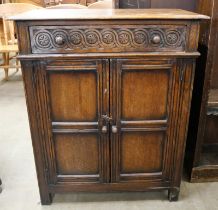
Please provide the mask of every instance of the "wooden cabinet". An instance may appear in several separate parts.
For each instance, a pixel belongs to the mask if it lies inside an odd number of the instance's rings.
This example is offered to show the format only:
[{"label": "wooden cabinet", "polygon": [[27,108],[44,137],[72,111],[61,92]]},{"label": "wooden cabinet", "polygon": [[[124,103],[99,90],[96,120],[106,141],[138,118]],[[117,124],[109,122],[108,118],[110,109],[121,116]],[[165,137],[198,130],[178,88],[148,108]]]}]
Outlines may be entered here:
[{"label": "wooden cabinet", "polygon": [[[168,190],[170,201],[178,199],[189,112],[194,74],[195,59],[200,54],[196,51],[198,42],[199,20],[207,17],[193,13],[177,10],[115,10],[109,11],[99,10],[94,13],[89,10],[66,11],[64,15],[61,11],[49,10],[39,10],[35,16],[34,11],[15,17],[18,31],[20,53],[30,124],[41,198],[43,204],[50,204],[53,194],[62,192],[83,191],[105,192],[114,191],[125,191]],[[41,17],[47,16],[46,21]]]},{"label": "wooden cabinet", "polygon": [[191,115],[186,153],[186,165],[189,172],[190,180],[194,182],[218,181],[218,134],[217,130],[218,122],[218,51],[217,53],[218,45],[218,35],[217,37],[218,29],[217,23],[218,17],[218,2],[215,0],[198,0],[198,11],[204,14],[210,15],[211,19],[201,23],[200,39],[199,44],[199,49],[202,55],[197,63],[197,72],[195,81]]}]

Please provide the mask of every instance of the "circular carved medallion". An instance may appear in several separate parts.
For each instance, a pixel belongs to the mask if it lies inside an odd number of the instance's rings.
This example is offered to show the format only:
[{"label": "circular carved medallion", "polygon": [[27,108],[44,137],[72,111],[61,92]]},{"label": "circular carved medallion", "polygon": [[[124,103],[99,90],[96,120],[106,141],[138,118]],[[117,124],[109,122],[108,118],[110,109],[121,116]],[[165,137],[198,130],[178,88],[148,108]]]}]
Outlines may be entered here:
[{"label": "circular carved medallion", "polygon": [[131,33],[130,33],[127,31],[123,31],[125,30],[121,31],[118,33],[118,39],[120,44],[123,45],[130,45],[132,41],[131,38]]},{"label": "circular carved medallion", "polygon": [[35,42],[37,47],[41,49],[43,49],[50,48],[51,46],[51,37],[49,33],[50,32],[45,31],[41,31],[35,34]]},{"label": "circular carved medallion", "polygon": [[74,31],[76,32],[71,32],[70,35],[70,43],[73,45],[78,45],[82,44],[83,40],[83,34],[82,36],[81,32],[80,32]]},{"label": "circular carved medallion", "polygon": [[93,31],[88,31],[85,33],[86,41],[89,45],[94,45],[98,44],[99,40],[99,33],[98,35],[97,31],[91,30]]},{"label": "circular carved medallion", "polygon": [[180,40],[180,33],[177,31],[170,31],[166,32],[166,41],[168,45],[177,45]]}]

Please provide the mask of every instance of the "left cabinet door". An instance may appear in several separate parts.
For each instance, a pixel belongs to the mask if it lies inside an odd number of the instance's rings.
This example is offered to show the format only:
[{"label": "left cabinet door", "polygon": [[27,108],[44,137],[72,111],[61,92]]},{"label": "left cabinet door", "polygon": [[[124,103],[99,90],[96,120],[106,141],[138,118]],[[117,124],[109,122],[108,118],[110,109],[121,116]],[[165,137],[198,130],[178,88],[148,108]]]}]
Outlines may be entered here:
[{"label": "left cabinet door", "polygon": [[42,145],[44,152],[46,168],[47,168],[48,184],[81,183],[102,183],[109,182],[109,140],[108,127],[107,123],[102,116],[108,115],[109,103],[108,78],[109,67],[108,60],[51,60],[44,63],[38,62],[34,62],[34,75],[36,94],[36,100],[39,105],[37,109],[39,123],[41,126],[41,134],[43,137]]}]

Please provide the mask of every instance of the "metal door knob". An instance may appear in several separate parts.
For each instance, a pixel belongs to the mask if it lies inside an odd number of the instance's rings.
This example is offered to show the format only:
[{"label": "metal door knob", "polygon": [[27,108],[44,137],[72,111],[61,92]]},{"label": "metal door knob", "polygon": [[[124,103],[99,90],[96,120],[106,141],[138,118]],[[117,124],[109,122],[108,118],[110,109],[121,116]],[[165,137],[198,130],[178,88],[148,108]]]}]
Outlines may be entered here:
[{"label": "metal door knob", "polygon": [[114,134],[118,132],[118,128],[116,126],[112,126],[112,133],[114,133]]},{"label": "metal door knob", "polygon": [[106,134],[107,132],[107,126],[103,126],[102,129],[102,133]]}]

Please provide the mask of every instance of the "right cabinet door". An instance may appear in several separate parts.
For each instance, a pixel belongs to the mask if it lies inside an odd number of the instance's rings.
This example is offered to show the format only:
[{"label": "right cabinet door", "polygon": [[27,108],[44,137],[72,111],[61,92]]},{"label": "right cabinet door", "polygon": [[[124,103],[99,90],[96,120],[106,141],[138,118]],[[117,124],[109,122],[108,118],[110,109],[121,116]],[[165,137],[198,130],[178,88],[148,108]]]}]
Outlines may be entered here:
[{"label": "right cabinet door", "polygon": [[110,110],[112,118],[111,125],[111,158],[112,162],[111,169],[112,182],[116,182],[153,181],[157,180],[162,182],[169,181],[172,172],[171,168],[175,141],[173,137],[176,131],[176,120],[178,112],[177,107],[179,107],[179,84],[180,78],[179,69],[177,69],[176,60],[166,59],[115,59],[111,61],[111,68],[110,72],[111,84]]}]

